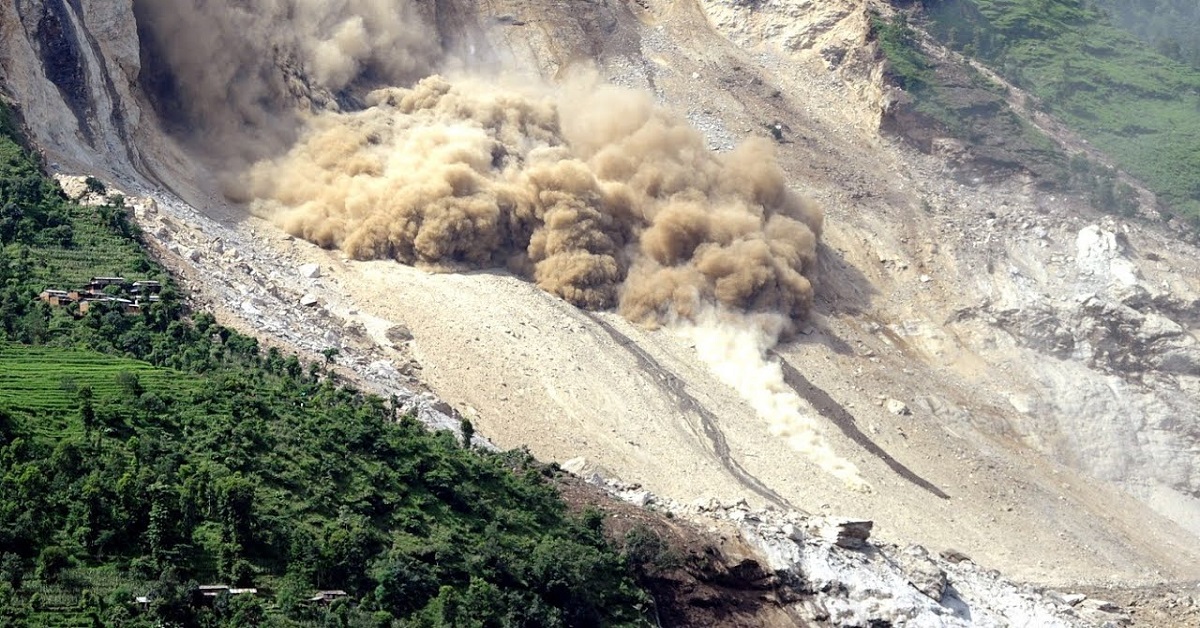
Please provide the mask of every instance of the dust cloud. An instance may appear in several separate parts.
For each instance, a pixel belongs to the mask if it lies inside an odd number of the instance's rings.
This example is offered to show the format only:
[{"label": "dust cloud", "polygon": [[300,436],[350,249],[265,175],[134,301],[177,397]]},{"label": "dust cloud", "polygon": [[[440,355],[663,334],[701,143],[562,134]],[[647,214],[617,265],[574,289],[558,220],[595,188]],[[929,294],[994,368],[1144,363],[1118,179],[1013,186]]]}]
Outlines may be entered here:
[{"label": "dust cloud", "polygon": [[160,0],[135,0],[134,7],[142,46],[142,86],[151,96],[160,116],[209,157],[253,159],[275,153],[289,145],[300,122],[297,111],[333,109],[354,98],[350,88],[367,79],[378,83],[403,84],[425,75],[442,56],[435,31],[413,27],[424,22],[413,2],[402,0],[190,0],[167,2]]},{"label": "dust cloud", "polygon": [[[505,267],[581,308],[616,308],[628,319],[647,326],[669,325],[692,335],[702,359],[753,406],[774,432],[821,467],[856,487],[865,486],[854,467],[835,457],[765,352],[790,325],[808,315],[823,212],[788,187],[769,140],[753,137],[729,154],[715,154],[686,120],[656,105],[648,94],[605,85],[584,71],[553,87],[434,73],[451,65],[417,3],[391,0],[190,0],[175,3],[135,0],[147,84],[161,117],[193,132],[195,146],[242,172],[230,193],[292,234],[359,259],[387,259],[444,270]],[[710,312],[722,313],[721,324],[712,324]]]},{"label": "dust cloud", "polygon": [[290,233],[360,259],[389,259],[446,269],[506,266],[574,305],[591,309],[617,307],[626,318],[649,326],[667,324],[693,339],[699,356],[723,382],[735,389],[788,445],[855,489],[868,488],[855,467],[832,452],[803,401],[784,382],[779,365],[765,358],[781,333],[808,313],[822,212],[787,187],[770,142],[753,138],[726,156],[708,151],[703,137],[680,118],[655,105],[646,94],[579,79],[556,90],[520,89],[474,80],[452,81],[433,75],[410,89],[392,88],[373,92],[364,111],[316,116],[288,154],[256,165],[245,180],[257,209]]},{"label": "dust cloud", "polygon": [[804,317],[812,300],[811,274],[822,217],[818,209],[787,188],[768,140],[752,140],[726,156],[707,151],[703,137],[683,120],[654,105],[648,95],[582,80],[559,91],[523,91],[470,80],[452,82],[435,75],[408,89],[386,89],[371,93],[364,111],[317,116],[289,153],[253,167],[247,179],[249,195],[262,200],[255,207],[294,235],[363,259],[395,259],[404,263],[453,268],[503,265],[532,279],[541,288],[583,308],[617,308],[633,321],[654,325],[670,314],[687,318],[703,304],[713,303],[738,311],[778,312],[790,318]]},{"label": "dust cloud", "polygon": [[768,358],[768,353],[776,344],[787,322],[777,314],[750,315],[708,308],[690,320],[681,321],[673,326],[676,332],[694,343],[698,356],[722,382],[737,391],[766,422],[772,435],[783,438],[792,449],[800,453],[817,466],[855,490],[870,493],[871,487],[852,463],[838,456],[822,435],[820,424],[814,417],[815,411],[785,383],[780,363]]}]

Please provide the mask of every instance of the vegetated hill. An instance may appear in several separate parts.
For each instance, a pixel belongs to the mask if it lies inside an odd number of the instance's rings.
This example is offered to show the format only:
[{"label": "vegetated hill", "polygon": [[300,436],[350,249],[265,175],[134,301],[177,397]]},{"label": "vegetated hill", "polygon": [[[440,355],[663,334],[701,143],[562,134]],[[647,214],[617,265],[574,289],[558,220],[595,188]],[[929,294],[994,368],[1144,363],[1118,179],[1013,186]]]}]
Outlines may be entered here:
[{"label": "vegetated hill", "polygon": [[[950,0],[919,2],[909,18],[946,45],[997,70],[1006,79],[1036,97],[1034,106],[1053,114],[1114,159],[1116,166],[1147,184],[1168,211],[1194,221],[1200,218],[1200,192],[1195,175],[1200,166],[1200,71],[1165,55],[1115,26],[1098,8],[1070,0],[1020,0],[1012,3],[989,0]],[[1103,210],[1132,213],[1138,206],[1130,188],[1120,186],[1111,171],[1075,158],[1066,167],[1064,180],[1092,192],[1093,203]],[[898,38],[883,31],[884,51],[893,62],[893,71],[902,84],[921,74],[924,67],[934,65],[913,40]],[[938,87],[913,91],[918,100],[937,102],[936,96],[952,90],[952,85],[937,77],[929,79]]]},{"label": "vegetated hill", "polygon": [[[496,443],[528,446],[547,458],[593,457],[622,478],[691,504],[697,496],[755,500],[761,485],[797,505],[874,519],[881,538],[960,550],[980,562],[1043,583],[1091,578],[1157,580],[1195,573],[1192,539],[1116,489],[1071,471],[1154,491],[1155,506],[1195,492],[1189,461],[1194,401],[1169,369],[1200,363],[1184,338],[1193,291],[1195,247],[1163,245],[1165,229],[1101,218],[1071,198],[1030,186],[1022,176],[964,185],[944,177],[946,165],[874,134],[882,98],[865,6],[855,0],[700,3],[649,0],[635,16],[627,3],[615,0],[592,3],[438,2],[438,35],[525,53],[547,79],[580,58],[597,60],[614,82],[644,86],[699,125],[713,145],[728,146],[777,119],[789,183],[810,189],[828,211],[816,316],[803,339],[777,348],[790,388],[810,401],[837,449],[854,458],[882,491],[850,494],[769,432],[730,388],[705,372],[686,342],[625,324],[612,314],[583,314],[502,273],[432,275],[386,262],[351,262],[281,233],[268,222],[246,217],[230,225],[212,224],[223,205],[187,191],[193,179],[167,169],[124,170],[119,133],[101,148],[84,146],[75,124],[102,127],[122,112],[134,145],[155,167],[169,139],[153,132],[154,112],[132,97],[106,109],[105,91],[137,84],[134,16],[78,14],[86,28],[67,41],[98,52],[84,59],[97,114],[77,121],[48,80],[35,42],[55,34],[32,26],[3,41],[9,73],[43,151],[67,171],[132,182],[130,191],[160,198],[161,213],[137,215],[147,239],[226,320],[313,353],[336,342],[362,385],[393,386],[400,375],[428,386],[477,421]],[[858,600],[871,584],[838,581],[828,591]],[[1118,349],[1132,335],[1145,347],[1136,363]],[[302,263],[319,263],[321,279],[296,280]],[[1118,282],[1140,272],[1139,293],[1117,291]],[[295,307],[307,292],[321,300],[314,308]],[[71,12],[70,2],[30,4]],[[486,24],[485,36],[473,40],[470,24]],[[386,333],[401,326],[412,334],[402,341]],[[1186,522],[1188,510],[1169,511]]]},{"label": "vegetated hill", "polygon": [[1092,0],[1092,5],[1107,13],[1116,25],[1130,32],[1162,54],[1176,60],[1200,67],[1200,5],[1190,0]]},{"label": "vegetated hill", "polygon": [[[104,272],[171,280],[141,253],[120,207],[86,208],[67,202],[15,140],[9,124],[0,140],[0,466],[0,625],[317,625],[509,625],[566,626],[640,625],[648,597],[635,585],[629,561],[605,540],[598,511],[570,514],[543,467],[521,452],[493,453],[464,449],[450,432],[430,433],[388,401],[346,387],[322,363],[305,364],[222,326],[204,312],[186,318],[171,287],[136,315],[98,300],[81,316],[77,303],[54,308],[36,297],[44,287],[74,287],[82,276]],[[196,585],[217,582],[259,591],[205,602]],[[330,607],[306,602],[318,588],[345,591]]]}]

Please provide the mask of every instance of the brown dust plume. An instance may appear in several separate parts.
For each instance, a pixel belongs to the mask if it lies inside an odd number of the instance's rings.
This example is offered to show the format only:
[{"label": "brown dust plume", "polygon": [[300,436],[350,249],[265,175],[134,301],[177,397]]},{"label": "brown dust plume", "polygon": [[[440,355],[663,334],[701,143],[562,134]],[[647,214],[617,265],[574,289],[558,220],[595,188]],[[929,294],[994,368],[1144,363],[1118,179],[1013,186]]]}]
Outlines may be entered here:
[{"label": "brown dust plume", "polygon": [[858,490],[871,490],[854,465],[838,456],[825,440],[811,408],[784,383],[779,364],[766,358],[781,332],[808,313],[822,213],[787,187],[768,140],[752,139],[725,156],[707,150],[702,136],[682,119],[654,105],[647,94],[581,81],[553,91],[507,89],[491,83],[431,76],[410,89],[384,89],[370,94],[365,111],[315,116],[290,153],[255,166],[246,179],[250,196],[261,199],[256,208],[294,235],[363,259],[387,259],[448,269],[505,266],[581,308],[617,308],[630,320],[649,325],[666,324],[692,341],[702,362],[752,406],[771,431],[822,469]]},{"label": "brown dust plume", "polygon": [[385,259],[444,268],[507,266],[549,292],[587,309],[616,307],[632,321],[654,325],[673,317],[690,319],[708,304],[736,311],[780,313],[789,320],[804,317],[812,301],[811,280],[822,216],[818,208],[789,189],[767,140],[752,139],[725,156],[707,150],[703,137],[678,117],[654,105],[647,94],[582,81],[554,92],[510,89],[474,80],[451,81],[434,75],[409,88],[373,91],[364,111],[322,114],[311,119],[297,144],[282,157],[257,164],[246,177],[249,196],[260,199],[256,206],[290,233],[361,259]]}]

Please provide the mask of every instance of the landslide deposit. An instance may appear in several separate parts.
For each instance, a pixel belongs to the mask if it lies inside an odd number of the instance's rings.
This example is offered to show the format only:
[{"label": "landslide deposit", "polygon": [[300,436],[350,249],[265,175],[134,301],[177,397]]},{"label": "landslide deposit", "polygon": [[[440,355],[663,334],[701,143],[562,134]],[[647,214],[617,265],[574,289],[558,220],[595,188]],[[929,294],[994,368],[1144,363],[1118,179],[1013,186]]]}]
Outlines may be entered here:
[{"label": "landslide deposit", "polygon": [[[887,84],[867,13],[889,5],[849,0],[600,0],[590,3],[502,0],[486,3],[282,2],[257,12],[199,0],[178,11],[151,0],[21,1],[0,6],[0,65],[5,93],[52,167],[65,174],[98,176],[129,195],[149,244],[224,321],[311,356],[335,347],[343,374],[384,395],[403,395],[427,419],[453,425],[461,414],[499,448],[526,447],[542,460],[583,460],[622,486],[639,485],[684,517],[706,517],[713,499],[732,510],[873,520],[873,540],[958,555],[1018,580],[1046,585],[1186,585],[1200,578],[1200,267],[1200,251],[1151,222],[1102,216],[1082,199],[1043,188],[1032,171],[980,172],[958,149],[924,153],[893,137],[902,93]],[[785,545],[801,519],[734,517],[765,566],[818,573],[826,561]],[[1002,595],[964,568],[920,556],[962,583],[963,597]],[[964,616],[911,603],[915,625],[960,625]],[[995,602],[1006,621],[1051,621],[1044,615]],[[862,591],[895,580],[865,559]],[[871,619],[851,594],[844,618]]]}]

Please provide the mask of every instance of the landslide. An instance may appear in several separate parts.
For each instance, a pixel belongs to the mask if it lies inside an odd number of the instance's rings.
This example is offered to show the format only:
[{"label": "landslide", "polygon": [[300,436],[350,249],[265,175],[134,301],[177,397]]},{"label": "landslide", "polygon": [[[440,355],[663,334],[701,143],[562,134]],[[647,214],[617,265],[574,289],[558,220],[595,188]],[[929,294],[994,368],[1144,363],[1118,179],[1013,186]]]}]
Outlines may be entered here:
[{"label": "landslide", "polygon": [[[170,109],[154,89],[110,97],[114,110],[139,111],[128,167],[89,157],[86,138],[54,130],[77,127],[69,110],[46,107],[29,124],[59,163],[112,169],[146,187],[172,190],[201,214],[144,214],[139,217],[164,258],[195,282],[195,300],[217,307],[233,325],[270,331],[281,341],[315,353],[335,345],[357,376],[388,387],[402,378],[376,364],[391,363],[437,393],[501,447],[526,446],[542,460],[588,457],[623,479],[684,502],[712,497],[871,518],[881,538],[960,550],[1016,577],[1051,582],[1108,579],[1139,582],[1198,577],[1194,533],[1179,527],[1195,520],[1194,426],[1168,417],[1196,417],[1191,323],[1187,316],[1197,292],[1196,252],[1151,226],[1104,220],[1081,200],[1040,190],[1025,171],[980,182],[956,182],[953,163],[917,152],[879,132],[884,110],[899,94],[886,82],[863,2],[600,1],[593,3],[443,1],[424,6],[445,47],[484,67],[521,67],[551,82],[588,63],[610,82],[646,90],[703,132],[710,148],[725,153],[747,136],[772,140],[789,182],[826,209],[813,312],[776,351],[787,382],[823,422],[825,439],[875,487],[869,494],[852,492],[773,435],[743,400],[697,359],[695,343],[668,330],[645,330],[610,312],[585,312],[503,271],[433,272],[388,261],[360,261],[292,238],[225,199],[208,161],[191,156],[185,138],[169,135]],[[1176,362],[1144,361],[1117,370],[1110,359],[1121,345],[1101,332],[1104,321],[1164,343]],[[128,76],[164,76],[152,54],[128,60]],[[20,56],[9,49],[6,71],[20,85]],[[320,278],[297,277],[296,267],[319,263]],[[316,314],[296,308],[305,294],[318,298]],[[43,84],[22,93],[53,100]],[[1070,351],[1055,353],[1059,336],[1072,338]],[[394,341],[387,333],[402,326],[411,340]]]}]

